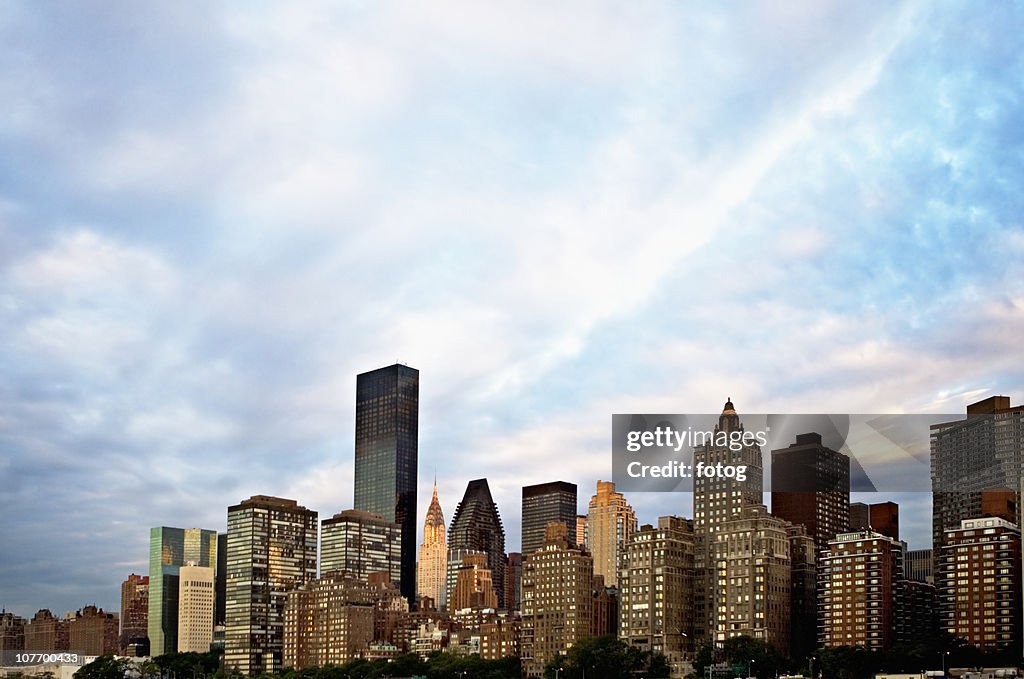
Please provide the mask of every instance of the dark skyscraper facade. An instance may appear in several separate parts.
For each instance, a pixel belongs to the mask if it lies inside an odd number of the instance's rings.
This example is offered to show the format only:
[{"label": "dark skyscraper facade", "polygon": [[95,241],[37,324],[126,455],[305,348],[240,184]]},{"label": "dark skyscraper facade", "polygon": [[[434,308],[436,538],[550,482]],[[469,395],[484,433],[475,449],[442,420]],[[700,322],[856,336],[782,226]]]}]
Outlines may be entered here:
[{"label": "dark skyscraper facade", "polygon": [[[966,419],[931,425],[931,474],[933,497],[933,535],[934,557],[938,559],[948,531],[959,530],[962,520],[981,518],[984,514],[982,506],[983,491],[1006,488],[1019,492],[1024,474],[1024,438],[1020,434],[1024,426],[1024,406],[1011,407],[1009,397],[996,396],[968,405]],[[1020,505],[1017,503],[1017,515],[1012,522],[1020,526]],[[941,573],[936,570],[936,575],[941,581]],[[944,583],[937,582],[941,590]]]},{"label": "dark skyscraper facade", "polygon": [[415,599],[416,579],[416,518],[417,494],[419,371],[404,365],[397,364],[358,375],[357,380],[355,436],[354,508],[379,515],[401,527],[401,592],[411,604]]},{"label": "dark skyscraper facade", "polygon": [[452,561],[452,554],[460,550],[467,550],[485,553],[496,593],[499,607],[506,608],[505,587],[506,559],[505,546],[505,534],[498,510],[494,502],[486,479],[478,479],[469,482],[464,497],[455,510],[449,531],[449,565]]},{"label": "dark skyscraper facade", "polygon": [[942,542],[944,530],[959,529],[959,521],[981,517],[982,490],[1004,488],[1017,489],[1022,475],[1022,462],[1024,450],[1016,433],[1024,421],[1024,406],[1011,407],[1009,397],[997,396],[967,406],[967,419],[932,425],[931,438],[933,497],[933,535],[936,545]]},{"label": "dark skyscraper facade", "polygon": [[847,532],[849,524],[850,488],[850,458],[823,445],[820,433],[806,433],[796,436],[796,442],[785,448],[772,451],[772,513],[788,521],[805,526],[819,553],[828,548],[828,543],[839,534]]},{"label": "dark skyscraper facade", "polygon": [[560,481],[546,483],[522,487],[522,554],[525,559],[535,551],[543,546],[546,526],[551,522],[557,522],[565,524],[569,534],[575,543],[577,508],[577,484]]}]

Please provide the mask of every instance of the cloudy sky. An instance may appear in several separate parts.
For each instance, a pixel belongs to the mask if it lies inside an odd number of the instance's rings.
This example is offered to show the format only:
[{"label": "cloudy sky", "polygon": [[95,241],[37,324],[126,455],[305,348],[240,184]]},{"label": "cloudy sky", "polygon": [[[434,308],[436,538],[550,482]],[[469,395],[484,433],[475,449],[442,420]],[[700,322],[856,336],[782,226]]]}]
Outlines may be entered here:
[{"label": "cloudy sky", "polygon": [[[609,477],[611,413],[717,412],[730,395],[740,412],[962,412],[965,403],[996,393],[1024,401],[1024,193],[1024,7],[1007,3],[612,3],[63,3],[0,3],[0,604],[25,616],[44,606],[60,613],[92,602],[116,611],[121,579],[148,570],[148,530],[157,524],[225,529],[226,506],[258,493],[291,497],[327,516],[351,506],[355,374],[400,360],[421,370],[420,506],[424,513],[435,473],[448,520],[469,478],[488,477],[514,550],[519,544],[519,487],[558,478],[579,483],[582,510],[597,479]],[[642,521],[693,510],[680,494],[631,495]],[[911,547],[927,547],[927,495],[904,497],[904,528]]]}]

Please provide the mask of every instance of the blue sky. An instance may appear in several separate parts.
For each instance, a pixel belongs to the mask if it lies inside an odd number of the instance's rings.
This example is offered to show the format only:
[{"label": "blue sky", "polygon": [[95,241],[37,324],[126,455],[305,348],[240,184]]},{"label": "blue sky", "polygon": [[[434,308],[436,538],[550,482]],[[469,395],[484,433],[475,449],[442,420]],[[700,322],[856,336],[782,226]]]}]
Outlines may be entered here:
[{"label": "blue sky", "polygon": [[[420,505],[425,512],[435,470],[447,519],[470,478],[488,476],[513,548],[518,545],[520,486],[559,478],[579,483],[582,510],[596,480],[610,476],[610,413],[716,412],[730,395],[740,412],[962,412],[965,403],[996,393],[1023,400],[1020,339],[1024,334],[1024,77],[1024,8],[1018,3],[616,3],[261,3],[11,3],[0,5],[0,604],[25,616],[44,606],[60,613],[94,602],[116,611],[121,579],[146,570],[148,529],[154,525],[224,527],[226,506],[258,492],[292,497],[326,517],[351,506],[355,374],[398,361],[421,369]],[[632,496],[642,521],[692,509],[678,494]],[[927,497],[907,496],[903,525],[913,548],[928,538]]]}]

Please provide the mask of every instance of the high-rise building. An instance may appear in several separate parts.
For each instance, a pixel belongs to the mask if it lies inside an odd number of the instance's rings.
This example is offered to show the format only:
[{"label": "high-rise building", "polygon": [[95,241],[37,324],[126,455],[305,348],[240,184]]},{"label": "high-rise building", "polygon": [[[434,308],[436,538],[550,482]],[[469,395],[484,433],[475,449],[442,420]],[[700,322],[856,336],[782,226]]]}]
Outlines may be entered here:
[{"label": "high-rise building", "polygon": [[867,530],[840,534],[829,543],[829,549],[821,555],[821,564],[819,568],[819,603],[822,625],[819,635],[819,645],[825,647],[862,646],[870,650],[888,650],[895,640],[896,622],[896,603],[903,576],[904,544],[879,532]]},{"label": "high-rise building", "polygon": [[224,627],[226,616],[226,584],[227,562],[227,532],[217,534],[217,553],[215,579],[215,614],[214,616],[215,626]]},{"label": "high-rise building", "polygon": [[214,568],[191,565],[181,566],[179,573],[179,609],[177,638],[178,636],[178,653],[192,652],[197,653],[209,653],[213,637],[215,603],[215,573]]},{"label": "high-rise building", "polygon": [[123,655],[130,644],[139,642],[147,637],[148,631],[148,611],[149,577],[141,575],[131,574],[121,585],[121,604],[119,646]]},{"label": "high-rise building", "polygon": [[586,538],[586,548],[593,556],[595,575],[603,576],[606,586],[617,587],[622,555],[632,535],[637,530],[637,519],[634,511],[623,494],[616,492],[614,483],[598,480],[596,490],[589,503],[585,532]]},{"label": "high-rise building", "polygon": [[870,511],[869,507],[866,503],[858,502],[852,502],[849,507],[848,511],[849,521],[849,530],[845,532],[857,532],[871,529]]},{"label": "high-rise building", "polygon": [[[967,418],[931,425],[931,474],[933,498],[933,539],[934,557],[939,558],[946,531],[959,529],[963,520],[982,517],[982,492],[989,489],[1009,488],[1018,491],[1024,470],[1024,406],[1011,407],[1009,397],[994,396],[967,406]],[[1020,502],[1016,505],[1017,515],[1012,523],[1020,525]],[[944,584],[937,582],[940,591]]]},{"label": "high-rise building", "polygon": [[619,596],[620,592],[617,587],[609,587],[605,584],[603,576],[595,575],[592,581],[592,610],[591,637],[615,636],[618,634],[619,618]]},{"label": "high-rise building", "polygon": [[[743,443],[744,429],[730,397],[725,404],[714,431],[714,439],[694,447],[694,465],[702,464],[713,467],[720,463],[724,466],[745,466],[744,481],[736,478],[698,476],[694,480],[695,582],[694,586],[695,636],[698,640],[704,639],[716,629],[714,588],[717,577],[713,556],[716,534],[726,521],[741,515],[748,506],[763,506],[763,462],[760,447],[749,439]],[[724,437],[740,440],[737,445],[716,445],[716,440]]]},{"label": "high-rise building", "polygon": [[355,438],[354,508],[380,515],[390,522],[397,523],[401,529],[401,551],[400,590],[410,604],[414,602],[416,591],[416,522],[417,498],[419,371],[400,363],[357,375]]},{"label": "high-rise building", "polygon": [[818,625],[817,588],[817,568],[819,549],[803,524],[791,524],[786,528],[789,540],[791,576],[790,595],[790,658],[805,658],[811,655],[817,647]]},{"label": "high-rise building", "polygon": [[824,446],[820,433],[797,434],[796,442],[783,449],[772,450],[772,470],[771,493],[773,514],[792,523],[805,526],[818,551],[826,549],[830,540],[840,533],[847,532],[849,523],[850,487],[850,460],[848,456]]},{"label": "high-rise building", "polygon": [[523,672],[526,677],[541,677],[546,664],[556,655],[562,653],[582,639],[590,636],[592,623],[592,592],[593,558],[568,538],[568,527],[562,522],[553,522],[546,533],[543,547],[526,559],[523,565],[521,655]]},{"label": "high-rise building", "polygon": [[899,505],[890,501],[886,502],[868,504],[857,502],[849,503],[849,528],[847,532],[874,531],[887,536],[895,540],[899,540]]},{"label": "high-rise building", "polygon": [[506,582],[505,586],[506,600],[506,608],[510,611],[515,612],[521,610],[521,597],[522,565],[523,561],[521,552],[512,552],[507,555],[506,564]]},{"label": "high-rise building", "polygon": [[570,536],[575,534],[577,510],[577,485],[562,480],[522,487],[522,553],[527,560],[531,554],[543,545],[546,525],[551,522],[561,522],[571,529]]},{"label": "high-rise building", "polygon": [[299,670],[310,667],[338,666],[360,657],[366,657],[370,644],[381,637],[377,630],[382,611],[394,608],[408,610],[408,606],[392,582],[381,582],[377,577],[359,581],[342,571],[334,570],[288,593],[284,624],[285,666]]},{"label": "high-rise building", "polygon": [[0,653],[11,651],[20,651],[24,650],[26,620],[4,609],[0,613]]},{"label": "high-rise building", "polygon": [[521,624],[519,619],[511,615],[500,615],[494,614],[481,623],[479,634],[480,638],[480,657],[485,660],[498,660],[507,657],[520,655],[520,644]]},{"label": "high-rise building", "polygon": [[69,648],[86,656],[98,656],[118,653],[119,619],[117,614],[104,612],[103,609],[91,605],[82,608],[69,618],[67,626]]},{"label": "high-rise building", "polygon": [[317,573],[317,513],[299,505],[294,500],[258,495],[228,508],[227,523],[228,535],[226,615],[224,665],[227,670],[251,676],[277,672],[282,668],[284,607],[288,592],[314,579]]},{"label": "high-rise building", "polygon": [[984,651],[1001,651],[1020,648],[1021,639],[1021,533],[1016,525],[1000,518],[987,517],[962,521],[960,528],[947,530],[939,558],[941,625],[942,631],[962,639]]},{"label": "high-rise building", "polygon": [[487,558],[485,554],[477,553],[464,556],[458,569],[456,577],[456,583],[451,596],[450,609],[453,612],[468,608],[477,609],[497,609],[497,598],[493,584],[491,571],[487,567]]},{"label": "high-rise building", "polygon": [[714,534],[711,557],[714,565],[712,588],[714,602],[712,618],[715,644],[720,644],[733,637],[748,636],[772,644],[782,655],[789,652],[792,573],[789,529],[791,524],[768,513],[764,505],[748,505],[737,514],[722,522]]},{"label": "high-rise building", "polygon": [[657,527],[647,524],[631,535],[625,549],[619,586],[620,594],[619,637],[627,643],[643,650],[664,654],[673,666],[682,661],[684,653],[692,652],[694,618],[693,606],[694,538],[692,522],[675,516],[659,517]]},{"label": "high-rise building", "polygon": [[437,487],[435,483],[431,502],[428,509],[424,525],[424,538],[420,548],[419,559],[417,565],[417,595],[431,597],[437,610],[445,610],[447,605],[446,596],[446,581],[448,549],[446,539],[444,518],[437,494]]},{"label": "high-rise building", "polygon": [[449,545],[447,560],[447,568],[445,577],[444,608],[448,613],[452,613],[454,590],[457,583],[458,573],[464,558],[473,555],[480,554],[487,555],[483,552],[466,549],[454,549]]},{"label": "high-rise building", "polygon": [[150,555],[148,625],[148,633],[151,654],[155,656],[177,652],[179,568],[191,562],[199,566],[215,568],[217,559],[217,531],[193,528],[153,527],[150,532]]},{"label": "high-rise building", "polygon": [[586,546],[586,525],[587,515],[577,515],[576,519],[575,542],[577,545]]},{"label": "high-rise building", "polygon": [[887,501],[879,503],[872,503],[869,507],[870,525],[871,529],[895,540],[900,540],[899,529],[899,506],[896,502]]},{"label": "high-rise building", "polygon": [[1017,492],[1009,488],[994,488],[981,490],[981,512],[978,518],[988,517],[1001,518],[1014,524],[1017,516]]},{"label": "high-rise building", "polygon": [[905,573],[908,580],[923,583],[934,584],[935,580],[934,575],[934,558],[932,549],[921,549],[917,550],[908,550],[905,561]]},{"label": "high-rise building", "polygon": [[487,555],[487,566],[491,571],[498,600],[498,607],[508,606],[505,597],[505,534],[497,507],[494,502],[486,479],[477,479],[469,482],[463,498],[456,508],[448,533],[449,545],[449,555],[448,559],[449,571],[461,563],[462,556],[470,552],[481,552]]},{"label": "high-rise building", "polygon": [[69,651],[68,623],[55,617],[49,609],[40,609],[24,627],[24,650],[44,652]]},{"label": "high-rise building", "polygon": [[361,580],[367,580],[370,573],[385,572],[393,583],[400,584],[401,572],[401,529],[398,524],[388,521],[380,515],[358,510],[346,510],[322,521],[321,528],[320,573],[344,571]]},{"label": "high-rise building", "polygon": [[939,634],[938,598],[935,585],[924,582],[909,579],[900,581],[896,599],[895,643],[926,646],[933,643]]}]

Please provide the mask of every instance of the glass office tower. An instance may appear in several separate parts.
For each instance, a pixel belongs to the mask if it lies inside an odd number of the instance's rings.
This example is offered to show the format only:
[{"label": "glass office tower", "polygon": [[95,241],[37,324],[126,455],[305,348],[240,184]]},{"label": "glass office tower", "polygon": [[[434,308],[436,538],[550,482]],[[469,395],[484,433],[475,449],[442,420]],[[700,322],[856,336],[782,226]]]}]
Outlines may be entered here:
[{"label": "glass office tower", "polygon": [[179,568],[190,563],[201,567],[215,568],[217,559],[217,532],[213,530],[190,528],[155,527],[151,529],[150,552],[148,631],[151,656],[177,652]]},{"label": "glass office tower", "polygon": [[400,591],[411,604],[415,599],[416,553],[416,535],[419,371],[404,365],[396,364],[357,375],[355,439],[354,508],[379,515],[401,527],[401,574]]}]

